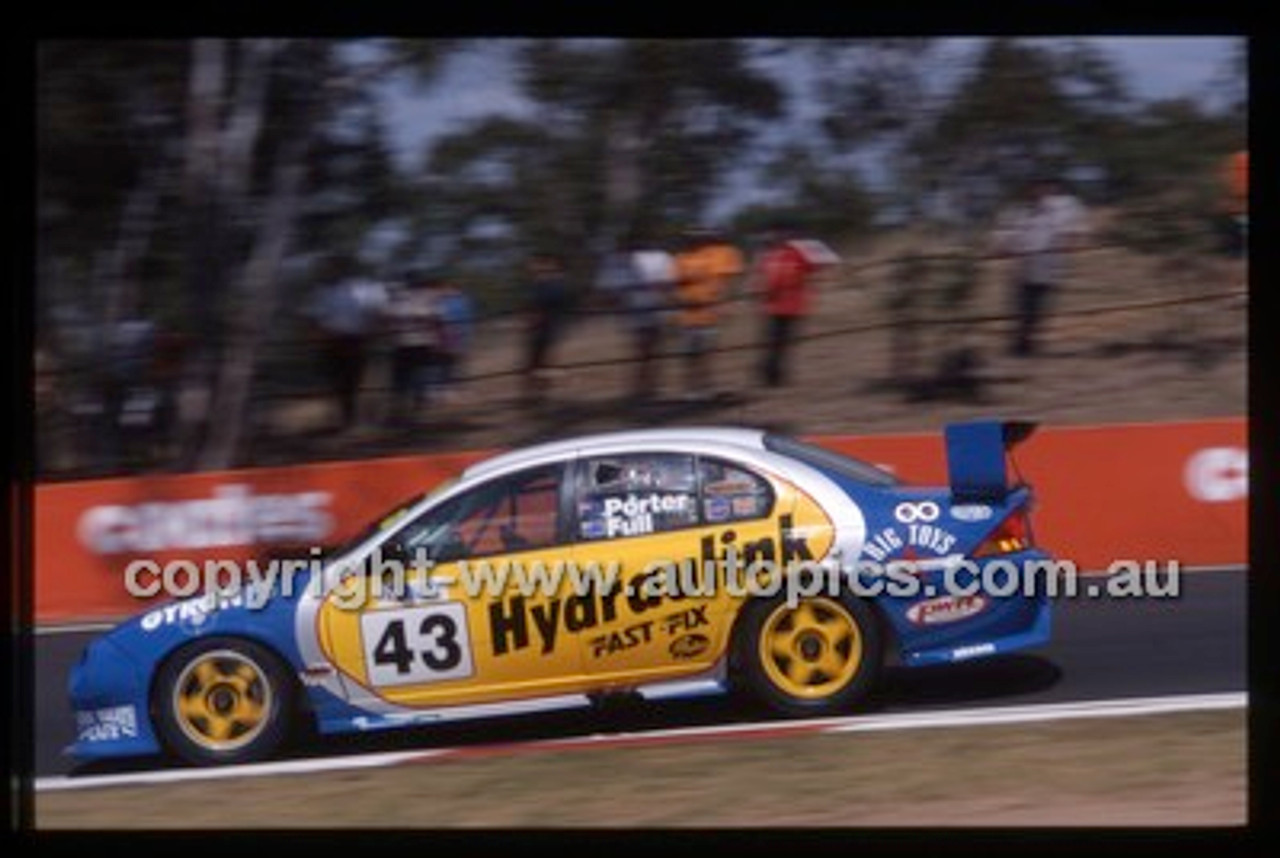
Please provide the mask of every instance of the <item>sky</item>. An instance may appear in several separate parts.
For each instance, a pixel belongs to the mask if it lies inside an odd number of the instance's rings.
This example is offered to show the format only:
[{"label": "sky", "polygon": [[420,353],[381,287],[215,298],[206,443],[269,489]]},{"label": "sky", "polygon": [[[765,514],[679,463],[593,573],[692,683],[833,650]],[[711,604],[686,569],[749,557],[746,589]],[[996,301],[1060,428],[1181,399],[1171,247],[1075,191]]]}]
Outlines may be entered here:
[{"label": "sky", "polygon": [[[393,145],[398,162],[407,168],[417,164],[428,142],[438,135],[459,127],[469,119],[498,112],[517,116],[530,114],[530,105],[518,93],[509,49],[514,41],[495,39],[485,41],[454,56],[429,91],[416,91],[403,86],[389,86],[384,95],[389,112]],[[1235,37],[1167,36],[1107,36],[1088,39],[1112,56],[1126,76],[1135,95],[1147,101],[1186,95],[1201,95],[1222,69],[1240,38]],[[944,50],[960,59],[982,45],[983,38],[945,39]],[[797,80],[804,72],[795,70]]]}]

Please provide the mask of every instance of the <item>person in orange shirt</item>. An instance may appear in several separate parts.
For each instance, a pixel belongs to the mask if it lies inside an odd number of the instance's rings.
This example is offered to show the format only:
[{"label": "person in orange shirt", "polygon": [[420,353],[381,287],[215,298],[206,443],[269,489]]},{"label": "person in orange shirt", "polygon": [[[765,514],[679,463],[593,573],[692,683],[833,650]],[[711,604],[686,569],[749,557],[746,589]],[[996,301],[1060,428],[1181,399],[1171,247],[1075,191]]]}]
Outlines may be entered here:
[{"label": "person in orange shirt", "polygon": [[1225,162],[1223,173],[1225,192],[1223,202],[1223,248],[1226,253],[1233,256],[1243,255],[1247,241],[1248,213],[1248,150],[1239,150],[1228,156]]},{"label": "person in orange shirt", "polygon": [[709,230],[694,230],[686,234],[686,248],[675,257],[677,281],[676,298],[678,309],[677,321],[682,333],[686,383],[686,399],[715,394],[709,354],[714,346],[722,307],[735,281],[744,271],[743,257],[739,250],[721,235]]},{"label": "person in orange shirt", "polygon": [[1248,188],[1249,156],[1247,150],[1239,150],[1228,157],[1226,176],[1229,192],[1228,203],[1230,211],[1234,214],[1248,214]]}]

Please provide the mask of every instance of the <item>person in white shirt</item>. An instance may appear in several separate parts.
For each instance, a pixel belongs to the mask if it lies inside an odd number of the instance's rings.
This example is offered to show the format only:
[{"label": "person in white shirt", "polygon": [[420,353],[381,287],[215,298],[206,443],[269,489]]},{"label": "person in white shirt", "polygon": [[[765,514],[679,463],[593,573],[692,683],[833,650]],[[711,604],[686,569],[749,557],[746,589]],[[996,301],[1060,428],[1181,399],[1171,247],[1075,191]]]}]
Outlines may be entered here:
[{"label": "person in white shirt", "polygon": [[600,288],[611,294],[622,310],[623,322],[632,340],[635,369],[633,380],[633,396],[641,401],[650,399],[655,393],[658,381],[656,371],[658,354],[664,334],[669,308],[673,303],[676,278],[675,264],[671,255],[658,247],[638,240],[623,243],[605,264],[600,279]]},{"label": "person in white shirt", "polygon": [[393,424],[413,421],[427,397],[429,384],[441,363],[444,341],[444,318],[435,279],[426,272],[415,271],[410,273],[405,282],[391,294],[387,307],[392,353],[392,377],[393,401],[387,415]]},{"label": "person in white shirt", "polygon": [[1087,213],[1082,204],[1065,190],[1059,181],[1051,177],[1040,177],[1030,184],[1030,204],[997,231],[996,244],[998,251],[1017,257],[1013,280],[1013,301],[1017,321],[1009,347],[1010,354],[1021,358],[1035,355],[1039,349],[1038,336],[1048,309],[1050,297],[1066,279],[1070,252],[1080,247],[1088,232]]},{"label": "person in white shirt", "polygon": [[359,392],[371,343],[377,332],[386,299],[385,289],[381,283],[358,275],[355,264],[343,257],[328,260],[324,273],[329,280],[306,311],[320,333],[322,362],[338,403],[341,428],[350,428],[357,424]]}]

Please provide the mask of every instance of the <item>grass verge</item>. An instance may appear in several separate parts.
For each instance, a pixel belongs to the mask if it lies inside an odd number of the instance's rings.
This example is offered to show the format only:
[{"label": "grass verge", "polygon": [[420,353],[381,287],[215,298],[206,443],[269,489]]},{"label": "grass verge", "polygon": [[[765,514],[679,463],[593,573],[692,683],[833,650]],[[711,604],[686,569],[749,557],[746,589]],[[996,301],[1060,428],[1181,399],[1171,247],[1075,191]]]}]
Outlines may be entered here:
[{"label": "grass verge", "polygon": [[1246,822],[1246,714],[1241,710],[1033,724],[852,734],[820,734],[662,746],[594,748],[458,758],[383,769],[46,793],[35,796],[38,828],[470,827],[823,826],[1234,825]]}]

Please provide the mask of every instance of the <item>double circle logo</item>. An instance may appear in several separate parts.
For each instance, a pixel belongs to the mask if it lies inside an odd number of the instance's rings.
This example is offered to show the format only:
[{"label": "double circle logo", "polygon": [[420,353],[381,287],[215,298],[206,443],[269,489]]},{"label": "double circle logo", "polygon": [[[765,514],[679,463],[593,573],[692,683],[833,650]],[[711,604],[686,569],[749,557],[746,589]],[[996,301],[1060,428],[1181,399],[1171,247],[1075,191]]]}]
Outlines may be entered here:
[{"label": "double circle logo", "polygon": [[917,502],[900,502],[894,509],[894,516],[900,522],[907,523],[935,521],[939,516],[940,510],[938,505],[932,501]]}]

